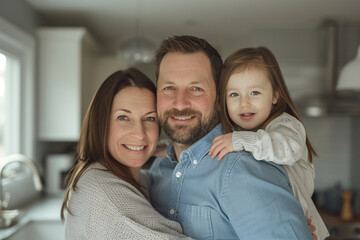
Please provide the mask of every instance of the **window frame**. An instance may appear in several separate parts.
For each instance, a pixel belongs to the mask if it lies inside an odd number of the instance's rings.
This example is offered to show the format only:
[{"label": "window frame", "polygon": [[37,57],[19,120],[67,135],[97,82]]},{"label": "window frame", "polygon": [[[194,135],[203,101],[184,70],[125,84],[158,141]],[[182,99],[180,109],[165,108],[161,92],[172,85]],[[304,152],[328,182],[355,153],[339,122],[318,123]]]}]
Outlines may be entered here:
[{"label": "window frame", "polygon": [[36,161],[35,150],[36,137],[35,135],[36,131],[35,118],[36,114],[35,101],[35,82],[34,78],[35,72],[35,41],[34,37],[16,27],[4,19],[0,17],[0,49],[13,56],[19,60],[20,66],[19,90],[20,100],[20,107],[18,115],[20,116],[19,127],[19,134],[18,132],[19,139],[15,142],[18,142],[18,146],[11,148],[12,153],[22,153],[30,159]]}]

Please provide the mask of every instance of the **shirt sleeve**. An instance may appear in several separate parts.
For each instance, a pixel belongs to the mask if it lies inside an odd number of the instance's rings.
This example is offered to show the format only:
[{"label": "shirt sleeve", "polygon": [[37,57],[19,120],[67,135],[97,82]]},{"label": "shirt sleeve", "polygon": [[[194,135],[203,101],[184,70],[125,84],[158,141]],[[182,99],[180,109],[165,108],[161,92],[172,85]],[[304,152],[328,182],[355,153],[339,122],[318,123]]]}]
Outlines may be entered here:
[{"label": "shirt sleeve", "polygon": [[223,210],[240,239],[299,239],[303,240],[308,239],[312,239],[310,231],[305,219],[301,206],[292,193],[289,181],[285,170],[280,166],[271,162],[257,161],[248,153],[244,152],[239,152],[234,160],[229,165],[222,192],[221,203]]},{"label": "shirt sleeve", "polygon": [[292,165],[304,156],[304,151],[306,151],[306,160],[307,158],[306,133],[302,124],[295,118],[287,114],[284,114],[273,120],[264,130],[258,130],[257,132],[247,131],[234,131],[232,136],[233,146],[235,151],[245,150],[251,152],[255,158],[255,159],[276,162],[274,163],[285,165]]}]

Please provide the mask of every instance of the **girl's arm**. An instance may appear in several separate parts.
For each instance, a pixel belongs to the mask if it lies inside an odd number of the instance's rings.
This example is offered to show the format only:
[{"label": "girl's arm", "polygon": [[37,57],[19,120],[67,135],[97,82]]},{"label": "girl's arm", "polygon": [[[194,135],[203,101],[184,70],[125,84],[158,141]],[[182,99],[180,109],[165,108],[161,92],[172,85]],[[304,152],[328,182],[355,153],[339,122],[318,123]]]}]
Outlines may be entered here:
[{"label": "girl's arm", "polygon": [[270,161],[274,162],[278,164],[291,165],[298,160],[302,158],[307,159],[306,134],[303,125],[295,118],[285,113],[275,119],[263,130],[258,130],[257,132],[247,131],[238,131],[218,136],[214,140],[209,153],[213,158],[218,155],[218,160],[221,160],[228,152],[245,150],[251,152],[256,159]]},{"label": "girl's arm", "polygon": [[306,143],[306,133],[303,125],[295,118],[287,114],[283,114],[275,119],[263,130],[258,130],[257,132],[245,131],[234,132],[232,137],[234,149],[240,149],[242,148],[252,153],[257,160],[263,160],[275,162],[275,163],[285,165],[291,165],[301,158],[307,161],[308,153]]}]

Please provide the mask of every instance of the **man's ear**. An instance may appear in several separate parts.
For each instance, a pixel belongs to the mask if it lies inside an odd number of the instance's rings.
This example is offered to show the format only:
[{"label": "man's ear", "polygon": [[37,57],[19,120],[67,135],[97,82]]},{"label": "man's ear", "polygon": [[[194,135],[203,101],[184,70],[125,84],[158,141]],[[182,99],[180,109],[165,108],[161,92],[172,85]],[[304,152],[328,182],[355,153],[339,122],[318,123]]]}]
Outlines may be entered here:
[{"label": "man's ear", "polygon": [[273,98],[273,102],[271,103],[276,104],[278,101],[279,97],[279,93],[280,92],[276,91],[275,90]]}]

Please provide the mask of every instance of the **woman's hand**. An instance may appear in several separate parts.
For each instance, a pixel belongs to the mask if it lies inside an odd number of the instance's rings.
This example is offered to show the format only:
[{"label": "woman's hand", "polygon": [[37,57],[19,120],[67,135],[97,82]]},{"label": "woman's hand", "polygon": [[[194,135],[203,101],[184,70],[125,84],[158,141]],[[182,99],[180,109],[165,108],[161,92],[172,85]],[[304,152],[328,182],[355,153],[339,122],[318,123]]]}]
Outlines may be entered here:
[{"label": "woman's hand", "polygon": [[311,224],[312,220],[311,218],[307,218],[307,222],[311,232],[313,240],[317,240],[318,239],[316,235],[314,233],[316,229],[316,228],[315,226]]},{"label": "woman's hand", "polygon": [[221,135],[216,137],[213,141],[213,143],[209,151],[209,156],[210,154],[212,158],[215,158],[218,154],[218,161],[220,161],[227,153],[232,152],[234,151],[232,141],[232,133],[226,133],[228,134]]}]

